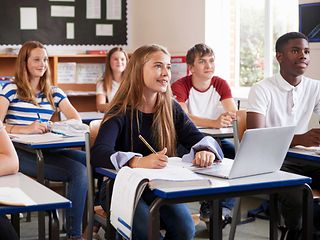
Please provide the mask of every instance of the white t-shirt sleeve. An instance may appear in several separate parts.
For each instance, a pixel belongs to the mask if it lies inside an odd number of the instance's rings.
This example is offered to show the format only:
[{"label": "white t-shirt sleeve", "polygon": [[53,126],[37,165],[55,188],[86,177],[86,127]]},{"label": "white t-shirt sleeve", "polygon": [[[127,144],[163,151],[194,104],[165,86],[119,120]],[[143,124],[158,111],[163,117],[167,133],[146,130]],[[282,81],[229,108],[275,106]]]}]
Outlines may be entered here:
[{"label": "white t-shirt sleeve", "polygon": [[105,90],[104,92],[103,82],[101,78],[97,83],[96,86],[96,94],[102,94],[106,95]]},{"label": "white t-shirt sleeve", "polygon": [[249,93],[248,99],[248,103],[247,112],[253,112],[261,114],[265,116],[266,116],[268,105],[268,100],[265,89],[260,85],[259,84],[252,87]]}]

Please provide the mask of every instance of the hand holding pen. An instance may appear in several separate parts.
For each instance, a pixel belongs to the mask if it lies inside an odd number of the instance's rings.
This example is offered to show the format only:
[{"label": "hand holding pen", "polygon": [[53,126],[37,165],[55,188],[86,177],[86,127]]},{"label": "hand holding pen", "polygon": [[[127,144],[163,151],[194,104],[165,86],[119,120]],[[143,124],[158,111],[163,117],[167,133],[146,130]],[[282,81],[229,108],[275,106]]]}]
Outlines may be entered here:
[{"label": "hand holding pen", "polygon": [[153,153],[149,155],[144,157],[137,157],[137,156],[132,159],[129,164],[131,167],[138,168],[151,168],[158,169],[166,167],[166,166],[168,162],[168,156],[166,155],[167,149],[166,147],[162,150],[158,152],[156,152],[146,140],[140,135],[139,136],[140,139],[148,148]]},{"label": "hand holding pen", "polygon": [[26,132],[30,134],[33,133],[44,133],[48,131],[47,126],[42,120],[40,115],[38,111],[37,113],[37,120],[36,120],[28,126],[28,132]]}]

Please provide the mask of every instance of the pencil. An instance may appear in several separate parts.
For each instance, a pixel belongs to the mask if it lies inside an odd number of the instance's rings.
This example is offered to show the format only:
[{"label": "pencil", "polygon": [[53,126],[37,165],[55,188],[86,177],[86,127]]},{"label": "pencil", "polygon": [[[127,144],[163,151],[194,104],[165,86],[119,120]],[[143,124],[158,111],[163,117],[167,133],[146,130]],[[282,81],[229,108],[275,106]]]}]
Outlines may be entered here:
[{"label": "pencil", "polygon": [[155,154],[157,154],[157,153],[145,139],[140,135],[139,136],[140,139],[149,149],[150,150]]},{"label": "pencil", "polygon": [[38,119],[40,123],[42,122],[39,112],[37,112]]}]

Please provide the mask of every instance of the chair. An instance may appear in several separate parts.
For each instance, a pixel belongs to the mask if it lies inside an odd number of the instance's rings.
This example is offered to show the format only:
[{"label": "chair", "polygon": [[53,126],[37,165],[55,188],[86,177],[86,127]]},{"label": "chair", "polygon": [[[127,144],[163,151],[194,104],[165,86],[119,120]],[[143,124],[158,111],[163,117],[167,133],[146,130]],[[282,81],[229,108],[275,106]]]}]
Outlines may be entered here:
[{"label": "chair", "polygon": [[[86,230],[87,239],[90,240],[92,239],[93,231],[93,227],[94,221],[99,222],[103,226],[106,231],[106,236],[111,237],[110,239],[113,239],[114,233],[113,229],[110,223],[110,214],[104,211],[101,206],[94,206],[94,200],[95,190],[94,192],[95,187],[93,173],[91,166],[90,149],[94,142],[98,134],[99,128],[102,120],[95,120],[90,122],[89,127],[89,133],[85,133],[85,138],[86,160],[87,168],[88,182],[88,186],[87,209],[87,215],[88,219],[87,224],[87,232]],[[113,182],[110,181],[108,185],[108,192],[111,200],[111,194],[112,190]]]},{"label": "chair", "polygon": [[[234,141],[235,148],[235,152],[239,151],[240,142],[247,127],[246,122],[247,113],[246,110],[238,110],[236,113],[236,119],[233,123]],[[235,236],[235,233],[237,225],[240,221],[241,215],[241,198],[239,197],[237,198],[236,199],[235,204],[233,210],[233,215],[232,217],[233,221],[231,222],[231,226],[229,234],[229,240],[233,240]]]}]

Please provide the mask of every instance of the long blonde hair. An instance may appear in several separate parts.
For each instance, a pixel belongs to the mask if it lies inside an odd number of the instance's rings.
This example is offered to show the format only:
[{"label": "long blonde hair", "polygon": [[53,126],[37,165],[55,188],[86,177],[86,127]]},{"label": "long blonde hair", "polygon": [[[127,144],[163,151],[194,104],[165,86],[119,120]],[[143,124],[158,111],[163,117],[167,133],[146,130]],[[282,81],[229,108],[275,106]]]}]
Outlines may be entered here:
[{"label": "long blonde hair", "polygon": [[[135,114],[137,114],[137,108],[143,104],[143,89],[145,86],[143,75],[144,64],[149,61],[151,54],[160,51],[169,56],[170,55],[166,48],[162,47],[163,46],[152,44],[154,45],[145,45],[137,49],[132,55],[124,73],[120,87],[107,109],[103,121],[104,122],[115,116],[124,114],[127,110],[131,112],[131,127],[132,129],[133,123],[136,119]],[[173,107],[172,109],[173,102],[171,90],[169,85],[165,93],[157,92],[157,99],[154,108],[155,109],[152,128],[152,134],[159,150],[166,147],[168,156],[174,156],[176,151],[176,133],[173,118]]]},{"label": "long blonde hair", "polygon": [[[43,44],[37,41],[29,41],[24,43],[19,52],[16,62],[16,67],[15,78],[14,82],[17,86],[17,94],[20,99],[30,102],[38,106],[39,105],[36,100],[36,94],[30,83],[29,79],[29,73],[27,65],[32,49],[39,48],[43,49],[47,52],[47,51]],[[39,83],[40,87],[40,91],[43,92],[50,104],[55,108],[53,99],[52,95],[51,86],[50,79],[51,81],[50,68],[48,63],[47,70],[40,79]]]},{"label": "long blonde hair", "polygon": [[127,64],[129,60],[128,55],[123,48],[119,47],[114,47],[108,51],[106,58],[106,66],[104,76],[104,82],[103,86],[105,91],[107,92],[111,92],[112,88],[112,80],[114,79],[113,72],[112,68],[110,63],[111,57],[115,52],[122,52],[125,56],[127,62]]}]

